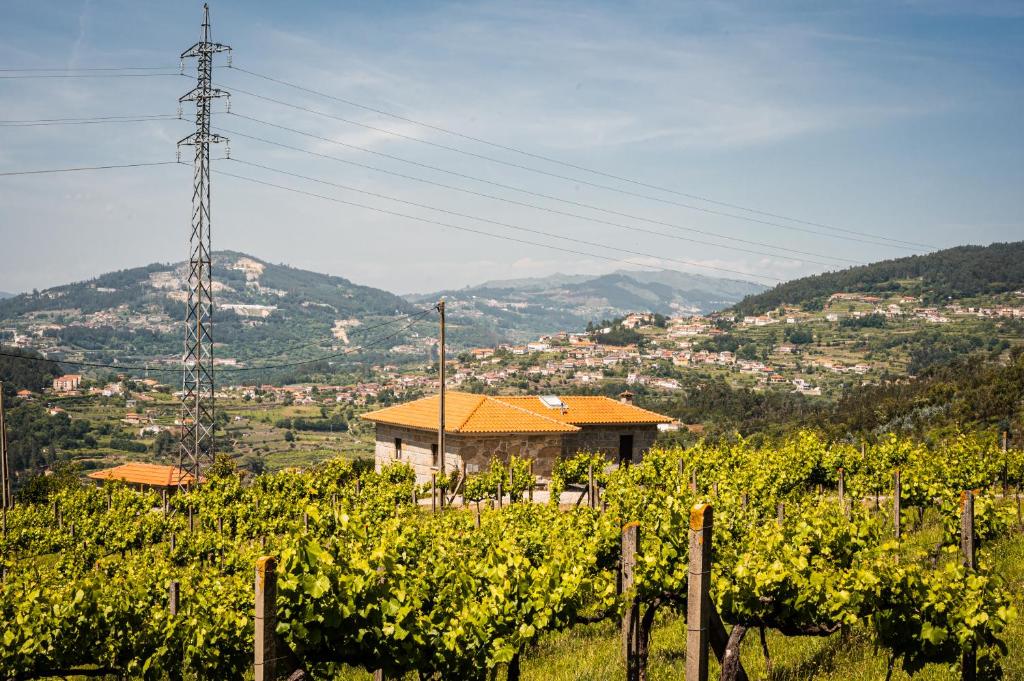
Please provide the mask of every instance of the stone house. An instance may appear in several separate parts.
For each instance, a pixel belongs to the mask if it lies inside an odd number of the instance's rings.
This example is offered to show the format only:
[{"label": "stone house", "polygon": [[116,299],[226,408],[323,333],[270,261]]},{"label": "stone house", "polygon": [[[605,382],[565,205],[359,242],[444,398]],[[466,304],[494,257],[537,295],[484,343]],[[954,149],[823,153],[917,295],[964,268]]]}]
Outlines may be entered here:
[{"label": "stone house", "polygon": [[[632,395],[626,392],[620,401],[598,396],[530,396],[500,397],[452,391],[446,393],[445,465],[447,470],[460,470],[464,465],[467,474],[486,470],[493,458],[504,460],[513,455],[533,459],[534,473],[542,479],[549,478],[555,461],[560,457],[569,457],[580,451],[600,451],[614,464],[639,461],[655,441],[659,424],[672,422],[670,418],[632,405]],[[376,424],[375,464],[378,470],[389,463],[403,462],[413,467],[419,482],[428,481],[439,465],[437,427],[439,416],[439,397],[435,395],[363,414],[362,418]]]}]

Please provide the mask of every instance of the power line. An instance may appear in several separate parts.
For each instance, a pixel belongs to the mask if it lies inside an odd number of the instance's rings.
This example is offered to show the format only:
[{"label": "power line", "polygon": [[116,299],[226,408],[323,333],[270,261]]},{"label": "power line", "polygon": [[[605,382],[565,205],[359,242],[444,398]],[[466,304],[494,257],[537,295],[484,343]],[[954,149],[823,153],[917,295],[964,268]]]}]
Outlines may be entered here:
[{"label": "power line", "polygon": [[170,76],[180,77],[183,75],[179,72],[160,72],[156,73],[41,73],[10,75],[0,75],[0,79],[47,79],[58,78],[62,79],[73,78],[140,78]]},{"label": "power line", "polygon": [[[462,226],[398,212],[294,188],[220,170],[213,170],[214,173],[290,192],[389,215],[513,242],[555,250],[634,266],[654,267],[633,262],[628,260],[595,254],[493,233]],[[716,270],[777,283],[781,280],[762,275],[690,261],[663,258],[652,254],[637,252],[597,243],[547,233],[542,231],[508,225],[511,228],[578,243],[664,261],[669,261],[700,268]]]},{"label": "power line", "polygon": [[21,121],[0,121],[0,127],[38,127],[62,125],[112,124],[142,122],[155,122],[175,120],[182,120],[176,115],[150,115],[135,117],[107,117],[93,118],[48,120],[44,119]]},{"label": "power line", "polygon": [[86,171],[145,167],[171,165],[183,165],[180,161],[173,161],[145,162],[139,163],[102,165],[92,166],[85,166],[50,169],[45,169],[26,171],[8,171],[0,172],[0,177],[9,176],[18,176]]},{"label": "power line", "polygon": [[717,216],[827,237],[891,248],[907,249],[903,242],[885,237],[879,237],[880,241],[820,232],[815,230],[762,219],[652,196],[602,184],[558,174],[482,155],[359,122],[354,120],[240,89],[232,88],[233,93],[247,95],[259,99],[316,115],[434,147],[524,170],[566,181],[593,187],[660,203]]},{"label": "power line", "polygon": [[[369,196],[462,218],[479,221],[501,227],[543,235],[552,238],[613,250],[620,250],[618,247],[564,236],[518,225],[433,206],[334,182],[239,159],[233,158],[235,162],[273,172]],[[667,261],[690,265],[694,263],[641,252],[625,251],[635,255],[660,258]],[[707,242],[697,241],[702,244],[723,247],[731,250],[770,256],[774,254],[724,246]],[[682,237],[640,228],[635,229],[654,235],[691,241]],[[815,263],[825,265],[826,263]]]},{"label": "power line", "polygon": [[124,67],[58,67],[42,68],[38,67],[34,68],[0,68],[0,72],[92,72],[115,71],[166,71],[178,68],[174,65],[169,65],[165,66],[146,66]]},{"label": "power line", "polygon": [[[680,191],[589,168],[532,152],[469,135],[365,105],[310,88],[231,65],[229,68],[249,75],[358,108],[495,148],[638,186],[753,214],[848,234],[862,236],[911,247],[938,248],[934,245],[897,239],[880,235],[797,218]],[[531,167],[476,153],[346,119],[310,109],[310,113],[334,118],[340,121],[488,161],[546,175],[567,181],[578,182],[591,186],[650,200],[663,202],[694,210],[703,210],[699,207],[666,200],[576,178],[568,177]],[[768,221],[757,220],[744,216],[716,211],[718,215],[780,227],[785,227]],[[234,88],[234,91],[299,109],[307,110],[302,107]]]},{"label": "power line", "polygon": [[[377,172],[471,195],[587,221],[723,248],[730,248],[725,245],[685,238],[570,212],[451,185],[309,150],[237,131],[215,126],[218,130],[236,136]],[[457,176],[538,197],[679,230],[712,236],[731,241],[775,249],[783,252],[828,259],[834,262],[844,262],[852,264],[862,264],[855,260],[789,248],[761,242],[734,237],[707,230],[689,227],[603,208],[589,204],[533,191],[467,175],[453,171],[448,171],[410,160],[400,159],[408,163],[438,170]],[[242,114],[233,114],[243,119],[346,147],[391,158],[397,157],[265,121]],[[761,255],[780,258],[780,254],[747,251]],[[827,267],[833,264],[810,260]]]}]

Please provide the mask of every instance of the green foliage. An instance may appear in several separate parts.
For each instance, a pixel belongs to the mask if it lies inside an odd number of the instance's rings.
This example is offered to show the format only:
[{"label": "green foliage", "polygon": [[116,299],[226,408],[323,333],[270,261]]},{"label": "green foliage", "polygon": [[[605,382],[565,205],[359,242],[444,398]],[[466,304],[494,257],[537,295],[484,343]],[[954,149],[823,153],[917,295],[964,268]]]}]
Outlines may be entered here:
[{"label": "green foliage", "polygon": [[[49,495],[62,511],[63,527],[56,527],[49,503],[21,504],[10,513],[8,534],[0,542],[8,579],[0,585],[0,617],[20,624],[0,637],[0,668],[20,677],[58,668],[97,665],[129,678],[238,678],[250,668],[252,645],[252,568],[259,552],[278,556],[278,632],[311,675],[330,677],[341,663],[400,674],[483,680],[549,632],[618,614],[632,598],[682,610],[687,602],[690,520],[696,504],[712,503],[715,555],[711,577],[713,597],[725,622],[768,627],[791,635],[826,634],[844,626],[861,628],[910,672],[929,662],[954,665],[966,649],[976,650],[983,674],[998,674],[1003,628],[1017,616],[1005,588],[991,569],[986,543],[1009,530],[1005,506],[984,491],[995,470],[1020,468],[1020,453],[1003,454],[987,440],[961,434],[932,445],[890,436],[865,449],[829,441],[813,431],[798,431],[777,442],[703,442],[690,449],[655,449],[639,463],[611,471],[596,453],[565,459],[555,468],[562,483],[583,480],[594,463],[608,512],[523,503],[481,512],[480,525],[466,512],[424,513],[412,505],[413,469],[400,464],[376,473],[344,460],[330,460],[308,471],[258,475],[247,485],[237,476],[213,477],[200,488],[171,498],[171,515],[158,512],[160,497],[113,484],[102,488],[68,485]],[[875,489],[891,476],[891,466],[900,466],[909,501],[928,503],[934,491],[947,526],[956,512],[943,504],[967,483],[979,486],[976,522],[983,543],[978,571],[961,567],[954,547],[927,552],[916,541],[895,542],[884,517],[857,505],[846,514],[831,493],[840,466],[847,470],[848,494]],[[513,491],[529,483],[524,460],[512,459],[466,481],[467,500],[482,499],[499,480]],[[633,590],[617,596],[615,589],[621,527],[637,521],[641,537]],[[166,615],[166,588],[172,578],[182,583],[182,610],[174,620]],[[785,521],[776,520],[776,504],[786,503]],[[186,530],[189,512],[196,530]]]},{"label": "green foliage", "polygon": [[989,246],[961,246],[923,255],[916,255],[798,279],[781,284],[766,292],[749,296],[732,308],[740,316],[761,314],[785,304],[798,305],[826,298],[836,292],[881,292],[901,289],[896,280],[920,280],[907,293],[924,294],[927,300],[933,301],[1012,291],[1024,288],[1024,242],[994,243]]},{"label": "green foliage", "polygon": [[52,384],[52,380],[62,374],[59,365],[55,362],[43,359],[41,354],[34,351],[0,345],[0,351],[20,357],[29,357],[38,359],[38,361],[28,361],[6,356],[0,356],[0,381],[3,385],[4,394],[8,397],[14,396],[19,390],[26,389],[36,392],[40,392]]},{"label": "green foliage", "polygon": [[605,468],[609,465],[607,460],[601,453],[584,451],[567,458],[560,457],[554,464],[549,487],[551,503],[557,505],[560,500],[561,493],[566,489],[567,485],[586,483],[588,479],[590,469],[593,468],[595,479],[600,485],[606,481]]}]

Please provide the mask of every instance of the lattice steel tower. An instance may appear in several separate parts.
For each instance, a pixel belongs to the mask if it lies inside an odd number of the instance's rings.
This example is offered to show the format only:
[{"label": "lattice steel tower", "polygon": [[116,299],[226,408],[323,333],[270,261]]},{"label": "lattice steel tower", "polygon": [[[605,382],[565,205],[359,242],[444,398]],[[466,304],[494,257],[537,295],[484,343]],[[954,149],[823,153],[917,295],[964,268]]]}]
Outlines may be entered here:
[{"label": "lattice steel tower", "polygon": [[208,5],[204,4],[204,15],[200,40],[181,54],[182,64],[186,58],[197,58],[197,83],[194,89],[180,98],[179,102],[194,101],[196,131],[178,142],[178,147],[189,145],[194,146],[194,188],[188,271],[188,294],[185,318],[185,336],[179,467],[199,479],[200,472],[214,462],[214,379],[212,325],[213,307],[210,220],[210,143],[227,142],[226,138],[211,132],[211,108],[213,100],[229,94],[212,86],[213,55],[220,52],[230,52],[231,47],[211,41]]}]

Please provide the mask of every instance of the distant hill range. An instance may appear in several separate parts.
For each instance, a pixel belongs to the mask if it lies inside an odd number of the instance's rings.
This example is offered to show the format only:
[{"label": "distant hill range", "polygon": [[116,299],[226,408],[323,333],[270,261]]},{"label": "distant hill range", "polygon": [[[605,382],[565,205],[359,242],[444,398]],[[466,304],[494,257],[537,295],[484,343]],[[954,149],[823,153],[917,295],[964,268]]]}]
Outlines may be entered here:
[{"label": "distant hill range", "polygon": [[[416,310],[415,306],[399,296],[379,289],[357,285],[346,279],[270,263],[242,253],[221,250],[213,255],[216,358],[244,362],[248,357],[274,355],[305,359],[334,351],[350,350],[401,328],[401,323],[363,332],[363,327],[374,326]],[[108,362],[115,358],[180,358],[183,343],[182,328],[186,295],[186,264],[155,264],[109,273],[90,280],[0,299],[0,342],[7,344],[19,339],[23,345],[44,350],[48,355],[63,358],[87,357],[91,361]],[[380,345],[384,348],[408,341],[408,333]],[[423,329],[432,329],[436,322],[427,317]]]},{"label": "distant hill range", "polygon": [[732,308],[739,316],[762,314],[781,305],[799,305],[810,308],[819,307],[832,293],[845,292],[882,293],[900,291],[920,298],[926,304],[951,299],[962,299],[1006,293],[1024,289],[1024,242],[994,243],[988,246],[960,246],[922,255],[915,255],[792,280],[766,291],[747,296]]},{"label": "distant hill range", "polygon": [[17,294],[0,291],[0,299],[3,299],[12,297]]},{"label": "distant hill range", "polygon": [[489,281],[473,287],[405,296],[411,303],[420,304],[444,297],[454,316],[477,320],[484,326],[495,329],[498,335],[521,340],[552,331],[582,329],[589,321],[611,318],[635,311],[650,311],[668,315],[703,314],[729,307],[746,296],[764,291],[767,287],[751,282],[663,270],[659,271],[619,271],[603,275],[569,275],[557,274],[545,277]]}]

